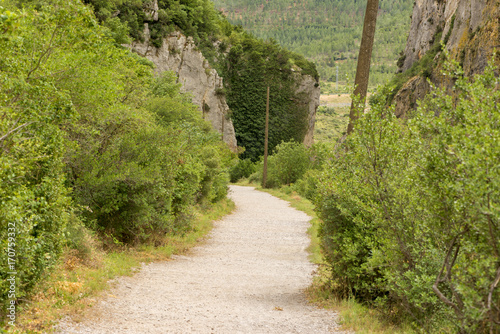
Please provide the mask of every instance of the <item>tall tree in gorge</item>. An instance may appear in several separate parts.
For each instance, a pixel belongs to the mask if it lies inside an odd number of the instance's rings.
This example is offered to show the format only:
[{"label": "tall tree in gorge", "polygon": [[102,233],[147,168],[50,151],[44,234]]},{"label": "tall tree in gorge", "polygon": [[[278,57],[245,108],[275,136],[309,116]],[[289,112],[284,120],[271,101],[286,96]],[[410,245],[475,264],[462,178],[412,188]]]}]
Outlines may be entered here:
[{"label": "tall tree in gorge", "polygon": [[363,31],[358,59],[355,82],[354,98],[351,105],[350,118],[347,130],[347,134],[349,134],[353,131],[354,123],[359,117],[360,113],[364,108],[367,92],[371,59],[378,11],[379,0],[368,0],[365,13]]}]

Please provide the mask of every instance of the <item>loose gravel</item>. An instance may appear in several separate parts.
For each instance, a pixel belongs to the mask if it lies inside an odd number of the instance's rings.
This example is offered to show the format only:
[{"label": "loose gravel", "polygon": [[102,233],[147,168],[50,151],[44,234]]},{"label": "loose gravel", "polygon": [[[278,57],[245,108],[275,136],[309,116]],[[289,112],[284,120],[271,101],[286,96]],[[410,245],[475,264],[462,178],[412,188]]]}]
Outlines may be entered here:
[{"label": "loose gravel", "polygon": [[145,265],[135,276],[119,278],[111,291],[89,311],[84,320],[77,324],[66,318],[56,328],[59,333],[230,333],[341,333],[337,331],[336,314],[309,304],[302,291],[310,285],[315,266],[308,261],[309,238],[306,233],[311,218],[304,213],[291,208],[287,202],[249,187],[231,186],[230,196],[237,206],[235,212],[216,222],[208,240],[194,249],[188,256],[174,256],[175,260]]}]

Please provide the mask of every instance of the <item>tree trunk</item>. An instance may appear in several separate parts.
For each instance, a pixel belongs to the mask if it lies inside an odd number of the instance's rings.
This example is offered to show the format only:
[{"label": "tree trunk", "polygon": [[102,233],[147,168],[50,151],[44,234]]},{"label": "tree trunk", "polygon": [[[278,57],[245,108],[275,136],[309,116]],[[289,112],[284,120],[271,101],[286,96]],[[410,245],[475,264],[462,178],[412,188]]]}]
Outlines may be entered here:
[{"label": "tree trunk", "polygon": [[355,83],[354,98],[351,105],[350,115],[350,119],[347,130],[347,134],[350,134],[353,130],[355,121],[359,118],[360,114],[364,109],[366,99],[369,77],[370,65],[372,53],[378,10],[378,6],[379,0],[368,0],[365,14],[362,38],[358,59]]}]

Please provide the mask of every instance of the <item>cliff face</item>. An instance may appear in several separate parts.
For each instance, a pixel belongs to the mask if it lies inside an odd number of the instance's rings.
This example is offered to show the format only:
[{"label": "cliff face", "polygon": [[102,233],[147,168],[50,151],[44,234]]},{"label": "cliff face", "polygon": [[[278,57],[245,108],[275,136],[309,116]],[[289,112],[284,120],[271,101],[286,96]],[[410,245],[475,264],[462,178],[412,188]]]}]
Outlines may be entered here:
[{"label": "cliff face", "polygon": [[302,94],[310,99],[305,101],[308,105],[308,128],[306,134],[304,138],[304,144],[309,147],[314,143],[314,137],[313,139],[315,120],[316,112],[320,102],[320,88],[316,80],[312,77],[308,75],[302,75],[301,78],[296,79],[299,83],[296,92],[297,96]]},{"label": "cliff face", "polygon": [[[400,69],[403,72],[409,69],[425,55],[440,36],[440,41],[444,43],[452,58],[458,61],[462,66],[467,77],[483,72],[488,62],[492,57],[495,48],[500,48],[500,5],[497,0],[416,0],[412,16],[411,28],[403,56],[404,60]],[[407,110],[414,107],[416,96],[421,97],[429,90],[428,84],[423,80],[418,80],[414,77],[399,91],[395,98],[396,108],[401,115]],[[440,74],[439,52],[434,59],[432,72],[429,77],[433,83],[440,85],[447,85]]]},{"label": "cliff face", "polygon": [[492,0],[417,0],[413,10],[411,27],[404,54],[405,60],[401,70],[406,71],[430,49],[438,32],[442,30],[441,41],[446,42],[446,47],[453,57],[462,62],[467,76],[482,72],[492,54],[495,47],[500,47],[499,31],[500,21],[500,11],[498,1]]},{"label": "cliff face", "polygon": [[202,54],[196,47],[192,39],[178,32],[175,32],[165,38],[161,47],[157,48],[150,45],[150,38],[148,25],[146,23],[144,34],[145,37],[144,42],[134,42],[129,46],[133,51],[142,56],[147,58],[155,64],[157,72],[171,71],[175,72],[178,78],[178,82],[182,84],[182,90],[187,93],[191,94],[193,103],[197,105],[202,113],[204,119],[210,121],[214,129],[222,134],[223,139],[233,151],[236,151],[237,145],[233,124],[229,116],[229,108],[225,99],[223,87],[223,81],[216,71],[210,67],[207,61]]}]

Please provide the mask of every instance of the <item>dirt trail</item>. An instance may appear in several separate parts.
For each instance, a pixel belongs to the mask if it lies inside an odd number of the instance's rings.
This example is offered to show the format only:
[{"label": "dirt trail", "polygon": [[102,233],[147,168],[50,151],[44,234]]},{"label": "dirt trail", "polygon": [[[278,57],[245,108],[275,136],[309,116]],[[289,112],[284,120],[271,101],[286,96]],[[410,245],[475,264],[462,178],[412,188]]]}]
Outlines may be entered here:
[{"label": "dirt trail", "polygon": [[309,217],[305,214],[290,207],[287,202],[249,187],[231,186],[230,196],[236,204],[235,212],[216,223],[208,241],[193,250],[189,256],[177,256],[174,261],[145,265],[136,276],[120,278],[112,291],[90,311],[88,318],[81,323],[62,322],[58,327],[59,333],[232,333],[341,333],[336,330],[335,314],[308,304],[302,291],[310,284],[314,267],[308,260],[306,249],[309,243],[306,233]]}]

